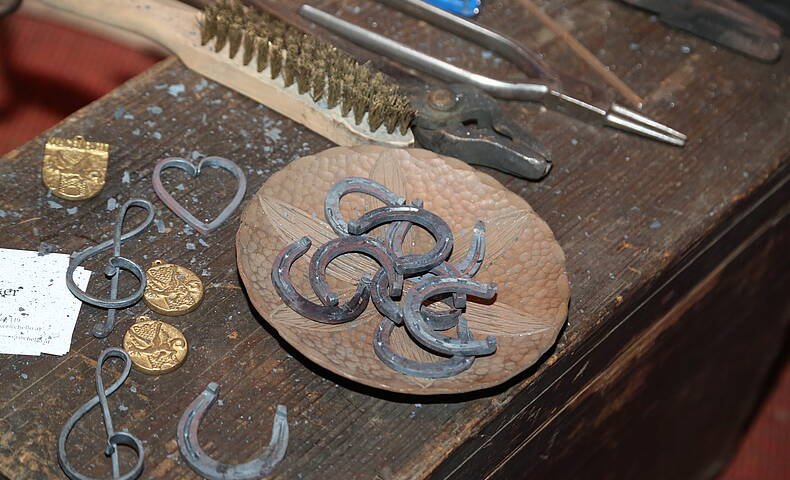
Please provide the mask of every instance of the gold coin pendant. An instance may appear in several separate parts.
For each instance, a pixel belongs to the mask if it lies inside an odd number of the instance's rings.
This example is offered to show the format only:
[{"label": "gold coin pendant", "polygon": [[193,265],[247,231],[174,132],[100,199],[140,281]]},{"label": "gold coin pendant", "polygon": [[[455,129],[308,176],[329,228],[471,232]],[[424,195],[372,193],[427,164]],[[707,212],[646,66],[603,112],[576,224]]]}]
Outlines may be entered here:
[{"label": "gold coin pendant", "polygon": [[105,143],[88,141],[80,135],[71,139],[54,137],[49,139],[45,145],[44,158],[42,168],[42,178],[45,185],[55,196],[68,200],[82,200],[94,197],[101,191],[105,184],[109,157],[109,145]]},{"label": "gold coin pendant", "polygon": [[147,282],[144,297],[146,304],[154,311],[163,315],[174,316],[187,314],[197,308],[203,297],[203,285],[199,277],[193,272],[186,268],[174,264],[166,263],[157,259],[146,272]]},{"label": "gold coin pendant", "polygon": [[136,322],[127,331],[124,336],[123,347],[128,353],[136,370],[152,375],[166,374],[175,370],[182,365],[188,355],[188,345],[185,337],[177,328],[167,323],[151,319],[146,316],[136,317]]}]

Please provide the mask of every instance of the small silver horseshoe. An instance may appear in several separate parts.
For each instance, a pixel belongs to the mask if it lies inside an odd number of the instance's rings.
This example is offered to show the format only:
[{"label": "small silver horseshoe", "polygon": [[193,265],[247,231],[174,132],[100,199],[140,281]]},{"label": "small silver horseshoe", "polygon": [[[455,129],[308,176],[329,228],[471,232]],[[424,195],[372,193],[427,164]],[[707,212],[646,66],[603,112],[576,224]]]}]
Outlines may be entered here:
[{"label": "small silver horseshoe", "polygon": [[367,308],[370,297],[369,289],[371,280],[367,275],[363,276],[353,297],[344,304],[336,306],[327,306],[312,302],[298,292],[291,281],[290,270],[294,262],[308,251],[312,243],[307,236],[288,246],[278,255],[273,263],[271,274],[272,283],[283,302],[296,312],[305,317],[318,322],[330,324],[339,324],[349,322],[359,317]]},{"label": "small silver horseshoe", "polygon": [[182,415],[178,425],[177,440],[181,456],[190,467],[198,474],[204,478],[211,480],[247,480],[260,478],[270,474],[285,455],[288,443],[287,407],[278,404],[273,422],[271,439],[268,446],[254,459],[242,464],[230,465],[224,464],[213,459],[199,446],[198,431],[202,418],[208,410],[217,400],[219,385],[212,381],[201,394],[196,397]]},{"label": "small silver horseshoe", "polygon": [[373,237],[366,235],[357,236],[338,237],[322,245],[313,255],[309,268],[309,280],[314,291],[324,305],[331,306],[338,306],[340,296],[332,291],[326,279],[326,270],[328,266],[335,258],[348,253],[357,253],[365,255],[374,260],[381,266],[388,278],[389,295],[394,297],[402,294],[404,278],[395,271],[394,258],[383,242]]},{"label": "small silver horseshoe", "polygon": [[443,262],[449,257],[453,247],[453,236],[449,225],[437,215],[427,210],[413,206],[403,206],[381,207],[367,212],[358,218],[348,223],[348,232],[352,235],[361,235],[385,223],[398,222],[409,222],[419,225],[428,231],[434,238],[436,243],[429,252],[405,256],[396,258],[395,267],[397,272],[405,275],[418,274],[437,266]]},{"label": "small silver horseshoe", "polygon": [[[445,378],[457,375],[469,369],[475,360],[475,356],[466,356],[458,355],[433,362],[425,362],[409,359],[398,354],[392,347],[390,343],[392,333],[397,325],[386,317],[379,324],[374,334],[374,351],[380,360],[394,370],[406,375],[424,378]],[[466,340],[472,340],[472,335],[465,320],[462,316],[458,318],[457,327],[459,338]]]},{"label": "small silver horseshoe", "polygon": [[378,199],[387,205],[404,205],[405,199],[393,192],[383,185],[370,179],[359,177],[350,177],[339,181],[333,185],[329,191],[325,200],[325,216],[332,229],[341,237],[349,236],[348,227],[348,223],[343,217],[340,210],[340,201],[342,197],[350,193],[354,192],[366,194]]},{"label": "small silver horseshoe", "polygon": [[463,276],[470,278],[474,277],[481,268],[486,252],[486,236],[485,223],[479,219],[475,224],[472,231],[471,245],[465,257],[454,266],[460,271]]},{"label": "small silver horseshoe", "polygon": [[[384,269],[380,269],[374,276],[371,285],[371,292],[370,297],[378,311],[388,319],[397,325],[403,324],[403,312],[401,306],[390,297],[388,290],[388,275]],[[430,328],[437,331],[446,330],[457,326],[461,311],[454,308],[448,311],[442,312],[431,311],[427,306],[423,306],[421,312]],[[450,297],[443,300],[448,306],[453,307],[453,301]]]},{"label": "small silver horseshoe", "polygon": [[456,278],[450,277],[437,277],[432,279],[425,280],[411,289],[406,295],[403,301],[403,312],[404,324],[408,331],[416,341],[429,350],[446,355],[470,355],[479,356],[491,354],[496,350],[496,339],[493,335],[480,340],[471,340],[452,338],[438,333],[429,326],[421,314],[421,307],[425,300],[440,294],[457,292],[485,299],[492,299],[496,294],[496,283],[482,283],[463,277]]}]

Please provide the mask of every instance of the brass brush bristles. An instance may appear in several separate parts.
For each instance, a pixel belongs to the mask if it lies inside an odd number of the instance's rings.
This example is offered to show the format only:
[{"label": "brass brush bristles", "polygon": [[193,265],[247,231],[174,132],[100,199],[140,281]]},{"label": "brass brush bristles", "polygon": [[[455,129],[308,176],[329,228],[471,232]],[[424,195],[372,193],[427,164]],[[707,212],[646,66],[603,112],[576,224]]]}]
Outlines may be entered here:
[{"label": "brass brush bristles", "polygon": [[229,44],[229,57],[234,58],[241,52],[243,65],[248,65],[255,60],[258,73],[268,68],[272,79],[282,76],[286,87],[296,84],[299,93],[308,93],[315,102],[323,100],[330,109],[339,105],[343,116],[352,114],[357,126],[362,122],[366,112],[370,130],[374,132],[383,125],[389,134],[397,129],[405,135],[416,113],[406,97],[380,73],[375,73],[366,65],[362,65],[343,52],[328,44],[285,23],[270,15],[245,6],[239,0],[220,0],[204,9],[200,23],[201,41],[204,46],[214,38],[214,49],[218,52]]}]

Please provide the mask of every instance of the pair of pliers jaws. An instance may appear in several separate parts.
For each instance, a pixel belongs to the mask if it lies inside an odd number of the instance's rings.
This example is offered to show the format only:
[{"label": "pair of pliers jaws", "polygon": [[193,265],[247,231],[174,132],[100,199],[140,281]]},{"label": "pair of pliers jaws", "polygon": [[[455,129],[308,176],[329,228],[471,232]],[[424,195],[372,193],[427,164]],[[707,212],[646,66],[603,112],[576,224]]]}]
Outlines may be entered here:
[{"label": "pair of pliers jaws", "polygon": [[452,84],[446,86],[430,88],[413,97],[413,105],[418,112],[412,129],[416,140],[422,146],[438,153],[454,157],[473,165],[486,166],[515,176],[532,180],[540,180],[548,174],[551,168],[550,152],[527,131],[506,118],[493,98],[477,87],[461,84]]}]

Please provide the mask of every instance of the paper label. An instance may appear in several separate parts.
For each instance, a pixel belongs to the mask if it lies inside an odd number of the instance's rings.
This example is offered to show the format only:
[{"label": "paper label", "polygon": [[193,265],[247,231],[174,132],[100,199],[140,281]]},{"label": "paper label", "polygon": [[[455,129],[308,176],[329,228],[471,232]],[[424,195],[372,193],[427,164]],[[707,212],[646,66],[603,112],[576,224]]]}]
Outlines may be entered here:
[{"label": "paper label", "polygon": [[[0,249],[0,263],[3,271],[0,275],[0,353],[27,355],[39,355],[43,353],[63,355],[69,351],[73,332],[82,302],[72,295],[66,286],[66,273],[69,263],[69,255],[51,253],[40,257],[35,251]],[[74,273],[75,284],[83,290],[87,287],[91,272],[79,266]]]}]

